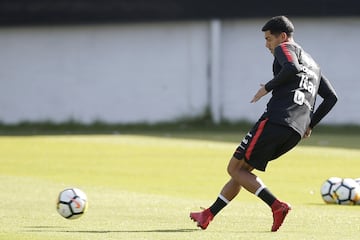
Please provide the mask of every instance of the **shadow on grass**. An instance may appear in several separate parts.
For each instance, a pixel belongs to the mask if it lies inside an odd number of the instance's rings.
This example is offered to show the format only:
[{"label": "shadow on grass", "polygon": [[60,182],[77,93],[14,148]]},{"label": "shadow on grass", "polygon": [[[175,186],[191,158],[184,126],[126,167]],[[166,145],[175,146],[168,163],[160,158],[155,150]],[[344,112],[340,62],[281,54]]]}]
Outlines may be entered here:
[{"label": "shadow on grass", "polygon": [[163,229],[141,230],[68,230],[64,229],[67,227],[51,226],[26,226],[24,231],[23,232],[48,232],[69,233],[82,233],[97,234],[118,233],[183,233],[201,231],[198,229]]}]

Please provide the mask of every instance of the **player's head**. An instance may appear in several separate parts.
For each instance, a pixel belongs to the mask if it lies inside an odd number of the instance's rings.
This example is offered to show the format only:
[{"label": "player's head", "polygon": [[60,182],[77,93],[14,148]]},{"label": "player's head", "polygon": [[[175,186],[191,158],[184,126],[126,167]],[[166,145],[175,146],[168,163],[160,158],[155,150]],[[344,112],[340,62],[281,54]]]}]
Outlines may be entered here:
[{"label": "player's head", "polygon": [[286,33],[288,37],[292,37],[294,30],[294,26],[290,20],[287,17],[283,16],[274,16],[276,17],[272,17],[263,27],[262,30],[263,32],[267,31],[271,31],[269,32],[274,35],[279,35],[284,32],[285,33]]},{"label": "player's head", "polygon": [[272,18],[263,26],[262,31],[264,32],[266,43],[266,47],[270,50],[273,55],[274,53],[274,49],[280,44],[284,42],[292,40],[293,33],[294,31],[294,27],[290,20],[287,17],[283,16],[277,16]]}]

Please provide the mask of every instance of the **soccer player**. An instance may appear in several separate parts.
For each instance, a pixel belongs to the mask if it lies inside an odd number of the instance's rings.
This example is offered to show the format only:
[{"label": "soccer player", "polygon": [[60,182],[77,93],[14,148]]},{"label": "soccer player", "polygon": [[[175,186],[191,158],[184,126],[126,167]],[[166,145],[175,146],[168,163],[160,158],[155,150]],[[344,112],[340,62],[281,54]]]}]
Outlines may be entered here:
[{"label": "soccer player", "polygon": [[[306,138],[310,136],[313,128],[324,118],[337,102],[337,95],[329,81],[321,72],[319,66],[309,54],[303,50],[301,46],[296,43],[293,38],[294,27],[291,21],[286,16],[277,16],[270,19],[263,27],[266,46],[274,56],[273,67],[273,78],[261,87],[250,102],[254,103],[271,91],[272,96],[267,104],[267,109],[238,146],[229,162],[227,170],[231,178],[223,187],[216,201],[208,208],[200,212],[190,212],[190,218],[197,223],[198,228],[206,229],[215,216],[232,200],[237,196],[242,187],[259,197],[271,208],[273,216],[271,231],[275,232],[279,229],[288,213],[292,209],[290,205],[279,200],[252,171],[256,169],[265,172],[268,162],[277,158],[295,147],[302,138]],[[321,97],[322,101],[314,112],[316,95]]]}]

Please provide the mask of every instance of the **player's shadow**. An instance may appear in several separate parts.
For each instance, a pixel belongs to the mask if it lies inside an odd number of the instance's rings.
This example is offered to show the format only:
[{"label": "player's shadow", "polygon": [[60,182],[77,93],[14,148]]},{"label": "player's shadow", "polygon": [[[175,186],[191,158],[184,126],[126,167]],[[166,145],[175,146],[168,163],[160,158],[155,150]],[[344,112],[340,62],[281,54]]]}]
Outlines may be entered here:
[{"label": "player's shadow", "polygon": [[[186,228],[164,229],[158,229],[140,230],[142,229],[136,230],[67,230],[67,227],[57,226],[25,226],[23,232],[52,233],[72,233],[76,234],[77,233],[82,234],[80,233],[91,234],[100,234],[123,233],[165,233],[163,234],[170,233],[187,233],[203,231],[203,230],[196,228]],[[269,231],[243,230],[235,231],[237,230],[231,232],[236,233],[240,233],[238,232],[247,233],[272,233]]]},{"label": "player's shadow", "polygon": [[199,229],[163,229],[141,230],[68,230],[64,229],[67,227],[51,226],[26,226],[24,232],[53,232],[74,233],[91,233],[96,234],[117,233],[171,233],[192,232],[199,231]]}]

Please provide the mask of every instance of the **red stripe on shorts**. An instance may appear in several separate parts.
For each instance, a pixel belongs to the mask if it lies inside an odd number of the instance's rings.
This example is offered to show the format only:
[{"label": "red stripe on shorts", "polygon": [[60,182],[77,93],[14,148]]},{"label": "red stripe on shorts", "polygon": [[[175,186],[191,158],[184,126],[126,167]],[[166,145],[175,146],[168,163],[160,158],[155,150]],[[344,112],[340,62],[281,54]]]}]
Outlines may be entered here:
[{"label": "red stripe on shorts", "polygon": [[262,120],[259,125],[258,129],[257,129],[253,139],[252,140],[249,146],[246,151],[245,156],[247,160],[249,160],[253,150],[258,140],[264,129],[265,125],[268,120],[268,118]]}]

